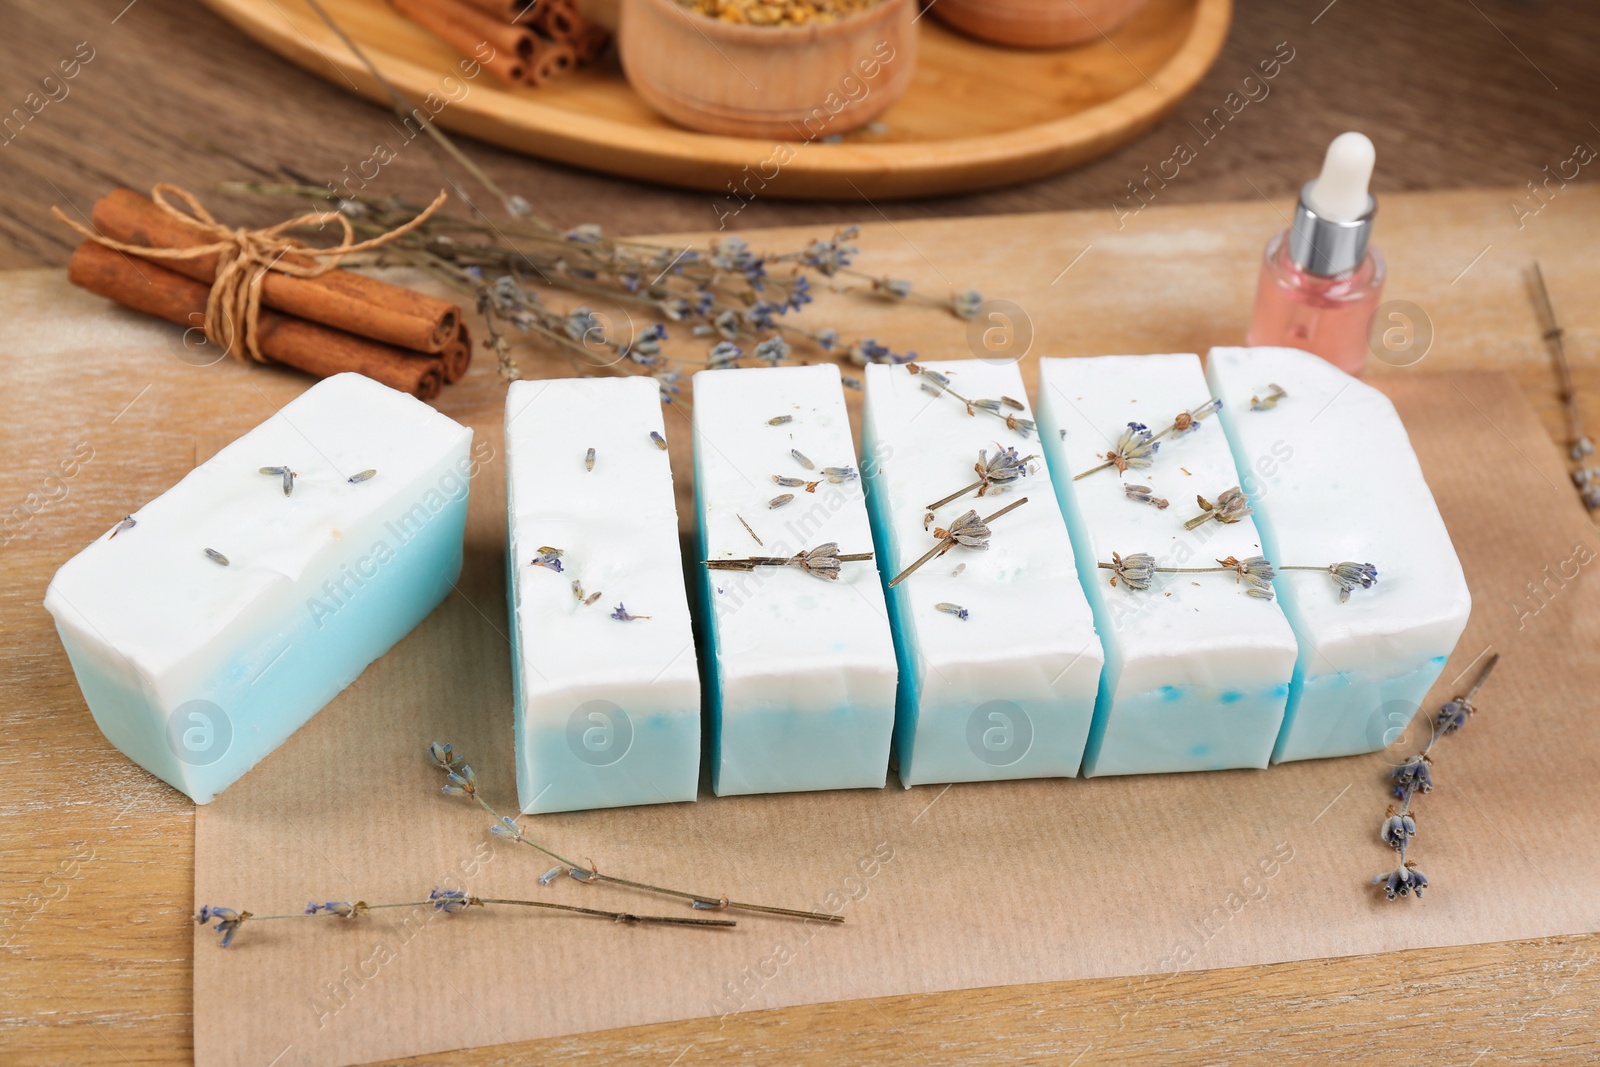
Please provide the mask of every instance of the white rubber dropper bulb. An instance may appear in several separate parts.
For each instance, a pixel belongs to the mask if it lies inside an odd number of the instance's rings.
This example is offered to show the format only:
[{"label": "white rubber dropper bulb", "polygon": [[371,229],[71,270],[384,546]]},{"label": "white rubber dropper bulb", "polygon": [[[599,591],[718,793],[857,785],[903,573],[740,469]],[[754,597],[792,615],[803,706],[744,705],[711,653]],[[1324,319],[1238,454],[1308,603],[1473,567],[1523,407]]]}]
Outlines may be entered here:
[{"label": "white rubber dropper bulb", "polygon": [[1368,137],[1358,132],[1346,132],[1336,137],[1329,145],[1320,174],[1307,194],[1307,204],[1318,216],[1331,222],[1344,223],[1354,222],[1367,212],[1369,203],[1368,187],[1375,162],[1375,147]]}]

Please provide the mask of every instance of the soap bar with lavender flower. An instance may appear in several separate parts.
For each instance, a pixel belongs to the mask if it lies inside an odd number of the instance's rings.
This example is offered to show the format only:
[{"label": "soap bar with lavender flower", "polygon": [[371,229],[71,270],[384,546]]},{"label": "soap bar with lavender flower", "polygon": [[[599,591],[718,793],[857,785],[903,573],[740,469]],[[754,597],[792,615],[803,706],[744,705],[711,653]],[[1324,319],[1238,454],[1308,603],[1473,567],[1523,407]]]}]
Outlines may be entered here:
[{"label": "soap bar with lavender flower", "polygon": [[[887,591],[900,667],[895,740],[899,776],[904,785],[1077,775],[1092,718],[1103,660],[1092,613],[1076,574],[1073,548],[1041,455],[1021,375],[1014,363],[966,361],[867,366],[863,427],[869,505],[882,573],[897,576],[941,541],[936,535],[970,510],[982,519],[1023,498],[1028,503],[995,519],[985,550],[959,545],[918,568]],[[936,508],[928,508],[963,489],[968,491]]]},{"label": "soap bar with lavender flower", "polygon": [[1357,754],[1385,748],[1412,718],[1464,629],[1472,604],[1461,566],[1398,415],[1386,396],[1313,355],[1293,348],[1212,348],[1206,371],[1216,395],[1224,399],[1223,426],[1234,445],[1240,479],[1250,491],[1268,554],[1281,567],[1276,586],[1301,642],[1300,656],[1273,761]]},{"label": "soap bar with lavender flower", "polygon": [[659,387],[650,377],[612,377],[515,382],[508,389],[505,431],[509,522],[508,561],[518,793],[525,814],[695,800],[700,762],[700,687]]},{"label": "soap bar with lavender flower", "polygon": [[110,530],[59,569],[45,597],[90,710],[105,736],[125,754],[199,803],[207,803],[277,747],[425,617],[447,595],[460,572],[471,463],[471,431],[419,401],[354,372],[324,379]]},{"label": "soap bar with lavender flower", "polygon": [[837,365],[701,371],[694,379],[695,464],[699,541],[705,609],[702,614],[709,692],[712,786],[719,795],[885,786],[894,715],[896,678],[895,654]]},{"label": "soap bar with lavender flower", "polygon": [[[1210,392],[1196,354],[1041,359],[1038,413],[1041,441],[1072,538],[1079,573],[1094,613],[1107,660],[1083,765],[1087,775],[1266,767],[1282,722],[1298,646],[1265,574],[1261,540],[1245,503],[1226,493],[1239,483],[1228,443],[1216,421]],[[1186,530],[1186,520],[1202,515],[1201,496],[1218,515]],[[1148,572],[1147,567],[1212,569],[1196,573]],[[1121,574],[1104,566],[1120,560],[1129,565]]]}]

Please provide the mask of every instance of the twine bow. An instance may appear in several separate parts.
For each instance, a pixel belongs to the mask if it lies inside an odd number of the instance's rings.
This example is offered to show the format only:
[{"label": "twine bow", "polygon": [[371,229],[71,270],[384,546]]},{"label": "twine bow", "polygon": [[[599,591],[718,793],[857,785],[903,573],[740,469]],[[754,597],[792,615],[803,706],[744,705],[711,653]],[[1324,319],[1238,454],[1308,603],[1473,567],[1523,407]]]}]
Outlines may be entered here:
[{"label": "twine bow", "polygon": [[[379,248],[419,227],[447,200],[444,190],[417,216],[395,229],[358,243],[350,220],[338,211],[312,211],[263,229],[230,228],[218,222],[191,192],[166,182],[154,186],[150,197],[163,211],[210,239],[209,243],[181,249],[126,244],[106,237],[69,218],[58,206],[51,209],[53,216],[86,238],[112,250],[154,260],[186,260],[218,255],[217,267],[206,304],[204,328],[207,339],[235,357],[267,362],[256,341],[263,282],[269,271],[299,278],[314,278],[336,269],[346,256]],[[310,248],[285,233],[296,228],[324,225],[337,220],[344,234],[339,244],[325,248]],[[168,193],[182,201],[190,211],[181,210],[166,199]]]}]

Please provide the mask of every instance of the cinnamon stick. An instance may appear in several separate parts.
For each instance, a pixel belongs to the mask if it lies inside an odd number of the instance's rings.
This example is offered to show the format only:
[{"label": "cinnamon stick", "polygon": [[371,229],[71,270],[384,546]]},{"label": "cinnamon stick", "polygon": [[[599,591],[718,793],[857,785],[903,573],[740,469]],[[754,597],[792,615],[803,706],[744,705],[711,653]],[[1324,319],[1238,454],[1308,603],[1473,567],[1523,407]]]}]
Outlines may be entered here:
[{"label": "cinnamon stick", "polygon": [[440,354],[442,360],[444,380],[446,384],[453,383],[464,377],[470,365],[473,353],[471,335],[465,323],[461,323],[453,340]]},{"label": "cinnamon stick", "polygon": [[[256,337],[261,351],[271,359],[321,378],[353,370],[425,401],[437,397],[445,379],[443,358],[411,352],[263,307],[260,312]],[[209,286],[149,261],[134,259],[87,240],[74,252],[67,271],[72,283],[134,309],[190,328],[203,325]]]},{"label": "cinnamon stick", "polygon": [[[515,86],[526,74],[527,58],[533,53],[536,37],[525,27],[499,23],[490,16],[455,0],[390,0],[396,10],[420,24],[462,55],[474,59],[504,83]],[[518,36],[516,42],[505,48],[496,38],[502,29]],[[495,55],[486,61],[481,57],[480,46],[485,42],[494,47]]]},{"label": "cinnamon stick", "polygon": [[566,72],[576,65],[577,57],[573,47],[565,42],[538,40],[525,70],[523,79],[526,84],[540,86]]},{"label": "cinnamon stick", "polygon": [[[262,304],[283,312],[403,348],[432,353],[440,351],[454,340],[460,320],[460,308],[450,302],[346,270],[335,270],[313,278],[301,278],[270,271],[262,281]],[[155,248],[182,249],[210,243],[212,239],[132,190],[118,189],[99,200],[92,209],[91,221],[96,230],[115,241]],[[158,265],[208,284],[214,279],[219,257],[214,254],[187,260],[162,259]],[[314,263],[309,258],[293,257],[300,266]]]}]

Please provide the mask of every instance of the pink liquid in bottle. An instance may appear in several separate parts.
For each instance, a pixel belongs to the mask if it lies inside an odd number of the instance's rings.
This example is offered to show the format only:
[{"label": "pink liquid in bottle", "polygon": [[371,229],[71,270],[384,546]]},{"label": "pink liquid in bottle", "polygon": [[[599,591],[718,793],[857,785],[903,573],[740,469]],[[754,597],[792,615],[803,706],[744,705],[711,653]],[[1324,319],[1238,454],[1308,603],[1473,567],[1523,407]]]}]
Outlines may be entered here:
[{"label": "pink liquid in bottle", "polygon": [[1262,263],[1254,309],[1246,338],[1246,345],[1294,347],[1315,353],[1348,373],[1358,376],[1364,370],[1369,350],[1368,341],[1370,320],[1380,301],[1385,277],[1384,259],[1371,247],[1354,270],[1328,277],[1313,274],[1297,264],[1289,253],[1288,230],[1281,231],[1268,243]]}]

